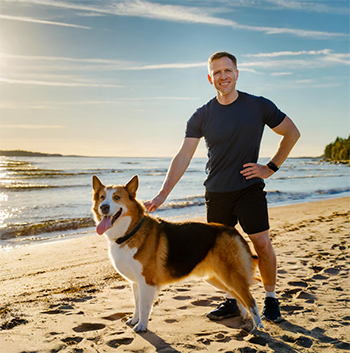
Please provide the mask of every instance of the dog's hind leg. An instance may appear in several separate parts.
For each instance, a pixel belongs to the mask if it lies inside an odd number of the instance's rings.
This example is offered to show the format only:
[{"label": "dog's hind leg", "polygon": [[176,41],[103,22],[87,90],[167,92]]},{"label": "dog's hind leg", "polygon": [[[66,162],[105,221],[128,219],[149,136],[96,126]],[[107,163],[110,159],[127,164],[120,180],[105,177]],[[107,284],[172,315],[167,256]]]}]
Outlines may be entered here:
[{"label": "dog's hind leg", "polygon": [[250,307],[250,313],[253,319],[255,326],[254,324],[254,328],[263,328],[263,323],[262,325],[261,319],[259,315],[258,308],[255,299],[254,300],[255,305],[252,307]]},{"label": "dog's hind leg", "polygon": [[126,322],[127,325],[131,326],[135,326],[139,321],[139,289],[137,283],[132,283],[132,289],[134,297],[135,303],[135,309],[133,317]]},{"label": "dog's hind leg", "polygon": [[137,325],[132,329],[136,332],[142,332],[147,331],[149,317],[154,299],[157,292],[158,287],[148,285],[144,282],[142,283],[138,283],[139,303],[139,320]]},{"label": "dog's hind leg", "polygon": [[248,318],[248,313],[245,307],[241,301],[239,300],[237,300],[237,304],[239,308],[242,318],[245,320]]},{"label": "dog's hind leg", "polygon": [[[242,304],[248,309],[252,317],[254,324],[254,328],[263,328],[263,327],[255,299],[253,297],[250,292],[249,287],[244,288],[238,285],[234,288],[231,288],[229,292],[232,295],[238,299],[238,303],[241,311],[241,308]],[[246,314],[246,312],[248,311],[244,310]],[[240,312],[244,315],[242,311]]]}]

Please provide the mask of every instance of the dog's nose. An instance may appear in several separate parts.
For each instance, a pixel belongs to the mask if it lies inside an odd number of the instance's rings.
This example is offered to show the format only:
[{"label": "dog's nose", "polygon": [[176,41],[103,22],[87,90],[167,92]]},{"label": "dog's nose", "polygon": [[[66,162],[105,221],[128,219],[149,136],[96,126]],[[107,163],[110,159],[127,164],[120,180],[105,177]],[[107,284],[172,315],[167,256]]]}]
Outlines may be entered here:
[{"label": "dog's nose", "polygon": [[103,214],[108,214],[110,210],[110,206],[108,204],[104,204],[100,206],[101,210]]}]

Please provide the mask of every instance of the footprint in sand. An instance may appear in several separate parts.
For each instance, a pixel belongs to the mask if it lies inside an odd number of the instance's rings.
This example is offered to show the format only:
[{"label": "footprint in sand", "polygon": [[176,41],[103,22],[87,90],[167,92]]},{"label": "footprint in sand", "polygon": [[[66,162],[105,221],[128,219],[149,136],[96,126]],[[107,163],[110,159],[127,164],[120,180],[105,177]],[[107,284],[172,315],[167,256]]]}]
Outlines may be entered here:
[{"label": "footprint in sand", "polygon": [[209,345],[214,342],[228,342],[232,340],[232,338],[226,335],[228,333],[225,331],[221,332],[215,333],[199,333],[195,335],[198,336],[203,336],[196,341],[199,342],[200,342],[206,345]]},{"label": "footprint in sand", "polygon": [[317,274],[313,276],[312,279],[317,280],[324,280],[329,278],[330,277],[319,274]]},{"label": "footprint in sand", "polygon": [[174,297],[173,298],[173,299],[178,300],[188,300],[192,298],[191,296],[176,296]]},{"label": "footprint in sand", "polygon": [[73,328],[73,331],[78,332],[84,332],[91,331],[100,330],[106,327],[106,325],[99,323],[82,323],[82,324],[78,326]]},{"label": "footprint in sand", "polygon": [[310,266],[311,269],[316,273],[321,272],[324,268],[325,267],[317,266]]},{"label": "footprint in sand", "polygon": [[175,319],[167,319],[163,321],[167,323],[170,324],[177,322],[179,321]]},{"label": "footprint in sand", "polygon": [[177,309],[182,310],[187,310],[188,308],[188,306],[180,306],[182,307],[178,307]]},{"label": "footprint in sand", "polygon": [[287,283],[292,286],[302,287],[306,287],[309,285],[306,282],[302,281],[291,281]]},{"label": "footprint in sand", "polygon": [[82,337],[66,337],[68,338],[61,339],[61,341],[69,345],[80,343],[83,339]]},{"label": "footprint in sand", "polygon": [[119,320],[127,316],[132,315],[132,313],[130,312],[124,312],[126,313],[120,312],[122,313],[117,313],[104,317],[101,318],[103,319],[113,321]]},{"label": "footprint in sand", "polygon": [[[56,304],[52,304],[48,307],[53,310],[49,310],[41,312],[41,314],[55,315],[56,314],[64,314],[69,315],[73,313],[69,313],[70,310],[74,310],[74,307],[70,305],[62,305]],[[55,308],[57,309],[52,309]]]},{"label": "footprint in sand", "polygon": [[209,297],[208,299],[214,301],[222,301],[223,299],[223,297],[221,296],[211,296],[213,297]]},{"label": "footprint in sand", "polygon": [[324,269],[324,273],[330,274],[331,275],[335,275],[339,274],[340,270],[340,269],[333,268],[329,268],[325,270]]},{"label": "footprint in sand", "polygon": [[0,326],[0,330],[9,330],[15,327],[23,324],[27,324],[28,322],[27,320],[17,317],[15,317],[10,320],[5,322]]},{"label": "footprint in sand", "polygon": [[310,293],[309,293],[302,291],[296,296],[296,299],[299,299],[312,300],[316,299],[316,296]]},{"label": "footprint in sand", "polygon": [[185,292],[190,291],[190,289],[184,288],[178,288],[177,287],[176,292]]},{"label": "footprint in sand", "polygon": [[211,306],[212,302],[211,300],[201,299],[197,299],[199,300],[192,301],[191,304],[195,306]]},{"label": "footprint in sand", "polygon": [[107,342],[107,345],[112,348],[117,348],[122,345],[127,345],[131,344],[134,339],[135,338],[131,338],[128,337],[124,338],[114,339]]},{"label": "footprint in sand", "polygon": [[51,315],[64,313],[59,309],[54,309],[56,310],[50,310],[41,312],[41,314],[47,314]]},{"label": "footprint in sand", "polygon": [[284,335],[281,337],[283,341],[292,343],[296,343],[298,345],[302,347],[309,348],[313,345],[313,341],[310,339],[304,336],[293,337],[293,336],[288,335]]},{"label": "footprint in sand", "polygon": [[303,310],[304,308],[303,306],[297,305],[283,305],[282,307],[281,305],[281,309],[286,312],[290,312],[293,313],[295,311]]},{"label": "footprint in sand", "polygon": [[281,297],[288,298],[292,298],[294,294],[299,293],[301,290],[301,288],[293,288],[295,289],[284,290],[282,294],[281,293]]}]

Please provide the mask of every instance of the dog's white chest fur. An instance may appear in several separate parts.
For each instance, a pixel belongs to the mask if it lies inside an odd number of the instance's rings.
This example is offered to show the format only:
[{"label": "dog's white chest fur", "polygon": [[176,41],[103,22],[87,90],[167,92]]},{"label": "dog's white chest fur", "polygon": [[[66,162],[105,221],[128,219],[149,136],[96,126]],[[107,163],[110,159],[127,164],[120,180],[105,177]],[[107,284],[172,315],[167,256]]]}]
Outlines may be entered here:
[{"label": "dog's white chest fur", "polygon": [[120,247],[118,244],[111,242],[109,248],[109,254],[113,264],[116,270],[124,277],[131,282],[137,282],[140,278],[142,271],[142,266],[140,262],[134,259],[134,256],[138,249],[136,248],[131,249],[127,246]]},{"label": "dog's white chest fur", "polygon": [[116,243],[115,240],[125,235],[131,221],[131,217],[125,217],[122,219],[117,221],[117,224],[111,229],[106,232],[109,242],[109,254],[112,262],[116,270],[124,277],[131,282],[137,282],[141,276],[142,270],[142,266],[140,262],[134,259],[134,256],[138,249],[136,248],[130,249],[127,245],[123,246]]}]

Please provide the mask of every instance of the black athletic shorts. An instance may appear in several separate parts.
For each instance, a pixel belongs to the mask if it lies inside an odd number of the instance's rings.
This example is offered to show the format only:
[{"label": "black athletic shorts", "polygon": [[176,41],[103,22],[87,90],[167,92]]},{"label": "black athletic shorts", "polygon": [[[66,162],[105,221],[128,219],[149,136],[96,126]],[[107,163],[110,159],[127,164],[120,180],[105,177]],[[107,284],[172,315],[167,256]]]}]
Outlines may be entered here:
[{"label": "black athletic shorts", "polygon": [[263,183],[257,183],[247,188],[233,192],[223,193],[215,193],[206,191],[205,197],[207,213],[207,221],[219,223],[234,227],[238,221],[243,229],[248,235],[265,231],[269,229],[268,209],[267,205],[266,194],[264,190],[265,184]]}]

